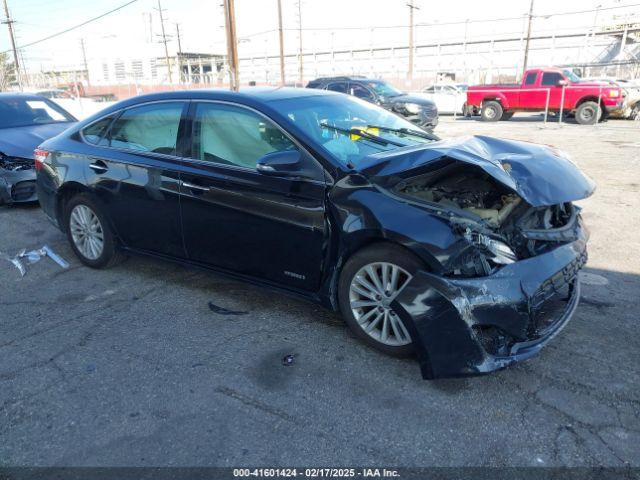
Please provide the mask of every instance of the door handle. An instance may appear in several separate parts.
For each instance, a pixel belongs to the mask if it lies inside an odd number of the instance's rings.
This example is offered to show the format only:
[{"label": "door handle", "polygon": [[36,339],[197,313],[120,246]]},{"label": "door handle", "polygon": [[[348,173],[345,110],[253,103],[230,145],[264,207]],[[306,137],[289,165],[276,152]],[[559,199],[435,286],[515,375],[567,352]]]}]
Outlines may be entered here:
[{"label": "door handle", "polygon": [[107,173],[108,169],[107,165],[103,162],[99,160],[98,160],[88,166],[96,173],[99,174]]},{"label": "door handle", "polygon": [[206,192],[210,190],[208,187],[206,187],[188,182],[182,181],[181,180],[181,185],[188,189],[197,190],[202,192]]}]

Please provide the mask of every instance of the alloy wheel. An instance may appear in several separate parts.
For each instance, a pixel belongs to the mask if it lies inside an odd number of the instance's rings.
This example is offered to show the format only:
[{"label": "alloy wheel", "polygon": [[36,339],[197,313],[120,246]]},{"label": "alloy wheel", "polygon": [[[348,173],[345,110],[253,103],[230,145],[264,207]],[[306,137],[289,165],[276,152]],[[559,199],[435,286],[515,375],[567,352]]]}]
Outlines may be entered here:
[{"label": "alloy wheel", "polygon": [[411,337],[398,315],[391,307],[391,303],[411,279],[411,275],[399,266],[386,262],[377,262],[363,266],[354,276],[351,282],[349,294],[350,306],[354,317],[365,333],[377,341],[390,346],[401,346],[411,343]]},{"label": "alloy wheel", "polygon": [[100,221],[96,214],[88,206],[80,204],[75,206],[71,212],[70,217],[69,226],[72,238],[75,245],[79,252],[86,258],[90,260],[96,260],[101,256],[104,249],[104,232]]}]

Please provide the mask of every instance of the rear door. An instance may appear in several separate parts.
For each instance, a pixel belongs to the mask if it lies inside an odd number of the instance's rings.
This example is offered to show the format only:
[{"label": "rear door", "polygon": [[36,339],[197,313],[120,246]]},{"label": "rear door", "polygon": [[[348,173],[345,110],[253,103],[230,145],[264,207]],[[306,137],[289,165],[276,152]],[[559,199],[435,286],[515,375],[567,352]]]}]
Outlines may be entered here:
[{"label": "rear door", "polygon": [[179,204],[179,181],[181,161],[178,151],[178,139],[188,107],[188,101],[163,101],[133,106],[123,111],[114,119],[106,118],[88,126],[81,132],[85,141],[93,146],[86,162],[85,173],[88,184],[105,207],[119,237],[126,246],[146,251],[173,256],[184,257]]},{"label": "rear door", "polygon": [[[190,111],[192,144],[188,158],[184,159],[181,189],[181,203],[185,244],[189,258],[198,262],[301,290],[316,291],[319,285],[327,233],[325,218],[325,189],[324,172],[307,153],[270,120],[261,114],[244,106],[220,102],[194,102]],[[257,160],[268,152],[299,149],[305,162],[317,172],[316,179],[287,178],[261,174],[256,169]]]},{"label": "rear door", "polygon": [[531,71],[526,74],[519,93],[519,106],[523,109],[527,109],[544,108],[546,103],[546,92],[543,92],[540,88],[538,80],[538,71]]}]

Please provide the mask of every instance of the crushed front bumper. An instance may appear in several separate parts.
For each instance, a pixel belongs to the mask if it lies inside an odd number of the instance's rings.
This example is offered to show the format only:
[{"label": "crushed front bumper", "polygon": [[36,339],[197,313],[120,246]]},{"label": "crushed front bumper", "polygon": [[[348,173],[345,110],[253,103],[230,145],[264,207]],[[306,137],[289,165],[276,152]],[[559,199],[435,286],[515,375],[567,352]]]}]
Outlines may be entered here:
[{"label": "crushed front bumper", "polygon": [[541,255],[509,264],[490,276],[478,278],[453,278],[437,276],[425,271],[418,272],[396,298],[392,305],[411,334],[424,379],[429,379],[478,375],[501,369],[535,355],[562,330],[572,316],[578,304],[580,293],[578,273],[587,261],[586,238],[580,238]]},{"label": "crushed front bumper", "polygon": [[33,202],[37,200],[36,187],[36,175],[34,167],[14,170],[0,166],[0,205],[5,204],[28,202]]}]

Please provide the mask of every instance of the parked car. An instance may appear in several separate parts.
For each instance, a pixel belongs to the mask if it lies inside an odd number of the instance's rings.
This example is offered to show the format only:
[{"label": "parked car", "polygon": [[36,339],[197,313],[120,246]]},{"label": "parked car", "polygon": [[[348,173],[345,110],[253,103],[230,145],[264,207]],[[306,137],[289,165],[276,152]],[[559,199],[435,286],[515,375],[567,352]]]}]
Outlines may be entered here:
[{"label": "parked car", "polygon": [[619,87],[605,86],[596,82],[584,82],[571,71],[552,68],[532,69],[526,71],[521,84],[471,86],[467,91],[467,108],[470,114],[480,114],[483,121],[509,120],[517,111],[542,111],[547,107],[547,93],[548,93],[548,110],[556,114],[561,111],[575,115],[576,121],[581,124],[594,124],[611,112],[622,108],[624,104],[623,90]]},{"label": "parked car", "polygon": [[601,83],[622,88],[625,94],[625,99],[623,107],[621,109],[611,112],[610,114],[612,118],[622,118],[627,119],[640,120],[640,81],[636,80],[617,79],[604,77],[599,78],[591,78],[587,81]]},{"label": "parked car", "polygon": [[71,125],[76,119],[62,108],[45,98],[26,94],[0,93],[0,204],[6,204],[36,201],[35,176],[33,150],[43,141],[56,135]]},{"label": "parked car", "polygon": [[461,90],[456,86],[452,84],[437,84],[425,88],[420,92],[418,92],[411,94],[420,97],[425,98],[434,102],[439,113],[458,114],[462,114],[466,103],[466,92]]},{"label": "parked car", "polygon": [[382,108],[353,97],[320,90],[258,88],[237,92],[204,90],[166,92],[129,99],[47,141],[35,151],[38,195],[44,212],[66,235],[81,263],[97,269],[114,264],[124,250],[206,268],[303,297],[340,312],[357,337],[385,353],[401,356],[417,353],[425,378],[480,374],[495,370],[534,355],[565,326],[575,309],[580,295],[578,271],[585,264],[587,235],[578,208],[571,202],[590,196],[595,186],[564,153],[547,146],[478,136],[443,141]]},{"label": "parked car", "polygon": [[77,118],[82,119],[86,118],[98,112],[104,108],[114,103],[112,102],[99,101],[93,98],[77,96],[73,95],[71,91],[62,89],[33,89],[30,93],[49,99]]},{"label": "parked car", "polygon": [[422,97],[402,92],[385,81],[354,76],[350,77],[339,77],[319,78],[308,83],[306,88],[313,88],[345,93],[378,105],[403,117],[424,129],[433,130],[438,122],[438,109],[433,101]]}]

